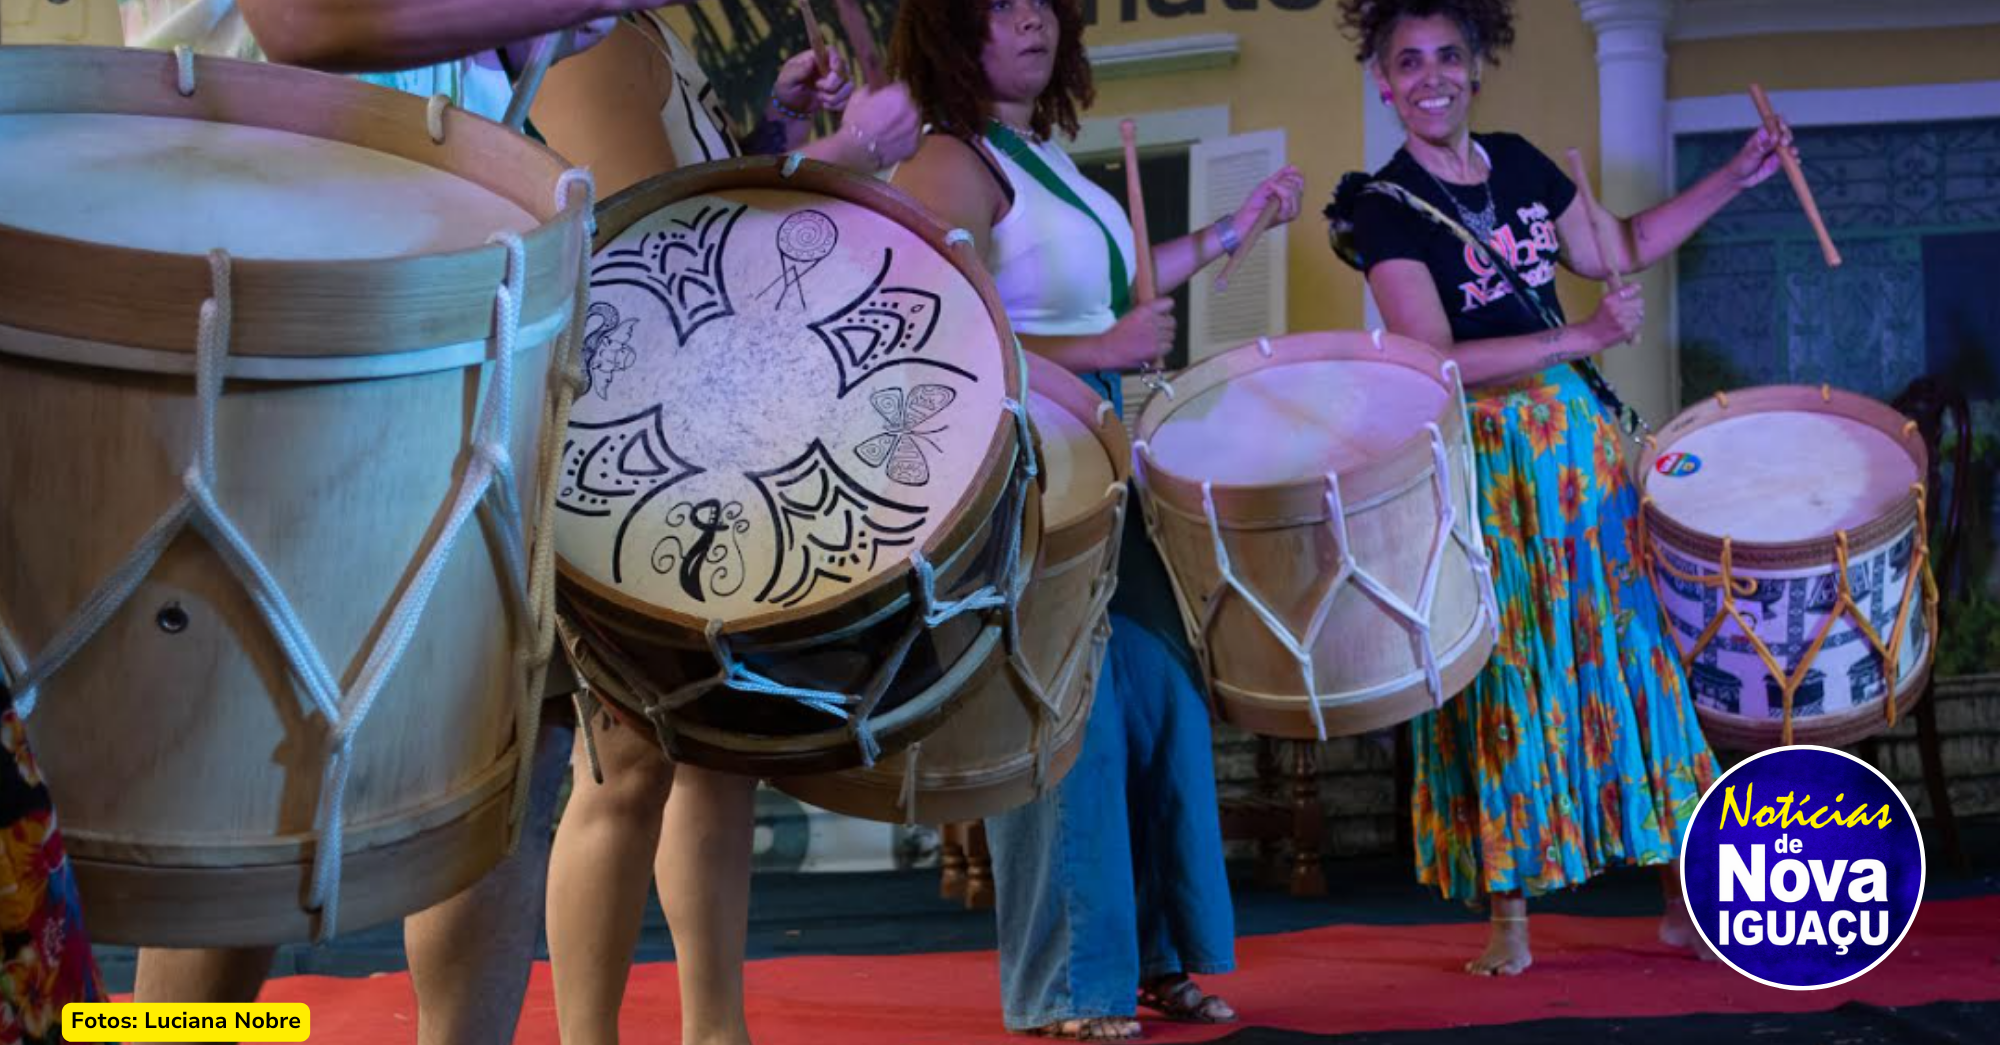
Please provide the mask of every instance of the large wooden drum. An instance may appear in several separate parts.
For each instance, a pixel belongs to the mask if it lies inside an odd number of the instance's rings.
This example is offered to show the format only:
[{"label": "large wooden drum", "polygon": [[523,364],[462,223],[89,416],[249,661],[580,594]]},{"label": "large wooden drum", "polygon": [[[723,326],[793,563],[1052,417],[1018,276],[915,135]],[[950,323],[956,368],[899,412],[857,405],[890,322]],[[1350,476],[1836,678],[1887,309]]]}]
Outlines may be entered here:
[{"label": "large wooden drum", "polygon": [[199,58],[183,73],[170,53],[66,47],[0,49],[0,603],[6,675],[49,781],[96,940],[172,946],[274,944],[399,917],[451,896],[492,868],[509,846],[521,737],[539,661],[526,554],[546,495],[541,468],[557,341],[576,312],[589,194],[558,199],[566,165],[550,151],[462,111],[440,112],[435,140],[425,101],[351,80],[261,64]]},{"label": "large wooden drum", "polygon": [[1685,411],[1658,434],[1649,448],[1642,477],[1648,565],[1687,669],[1695,706],[1711,743],[1728,750],[1758,750],[1783,744],[1847,745],[1887,729],[1921,696],[1933,656],[1937,598],[1929,567],[1923,488],[1928,453],[1915,424],[1876,400],[1829,388],[1770,386],[1718,395]]},{"label": "large wooden drum", "polygon": [[1478,524],[1474,466],[1458,370],[1427,346],[1391,334],[1315,333],[1261,340],[1206,360],[1173,379],[1173,396],[1152,396],[1138,420],[1135,453],[1151,531],[1172,578],[1196,653],[1201,659],[1223,718],[1247,730],[1276,737],[1319,738],[1382,729],[1438,707],[1472,681],[1494,647],[1497,620],[1488,562]]},{"label": "large wooden drum", "polygon": [[1041,559],[1025,589],[1010,637],[1007,667],[991,675],[952,717],[923,740],[870,768],[774,781],[777,788],[823,809],[880,821],[942,823],[981,819],[1028,803],[1059,783],[1079,754],[1109,631],[1108,606],[1114,589],[1131,453],[1125,430],[1109,404],[1080,379],[1047,360],[1029,354],[1029,409],[1043,482]]},{"label": "large wooden drum", "polygon": [[568,426],[556,531],[562,577],[586,674],[617,707],[648,722],[675,760],[763,776],[835,771],[872,763],[934,730],[1004,659],[1004,614],[1035,561],[1040,499],[1030,476],[1023,365],[988,276],[935,219],[880,182],[816,163],[751,158],[684,169],[632,187],[600,208],[583,357],[587,381]]}]

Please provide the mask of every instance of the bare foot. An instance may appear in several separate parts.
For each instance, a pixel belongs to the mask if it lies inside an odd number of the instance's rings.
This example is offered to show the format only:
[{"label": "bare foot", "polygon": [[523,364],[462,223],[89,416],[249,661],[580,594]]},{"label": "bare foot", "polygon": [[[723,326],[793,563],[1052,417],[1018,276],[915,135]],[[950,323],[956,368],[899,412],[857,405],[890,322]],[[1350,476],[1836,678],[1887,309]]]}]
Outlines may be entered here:
[{"label": "bare foot", "polygon": [[1662,882],[1665,907],[1657,934],[1662,943],[1678,949],[1691,950],[1699,960],[1711,962],[1720,960],[1697,930],[1679,888],[1677,861],[1663,869]]},{"label": "bare foot", "polygon": [[1493,898],[1488,945],[1484,952],[1465,966],[1467,973],[1484,976],[1516,976],[1532,966],[1525,900],[1518,895],[1509,897],[1497,896]]},{"label": "bare foot", "polygon": [[1140,1024],[1134,1019],[1122,1017],[1092,1017],[1066,1020],[1032,1029],[1026,1033],[1035,1036],[1081,1041],[1119,1041],[1137,1039],[1142,1031]]}]

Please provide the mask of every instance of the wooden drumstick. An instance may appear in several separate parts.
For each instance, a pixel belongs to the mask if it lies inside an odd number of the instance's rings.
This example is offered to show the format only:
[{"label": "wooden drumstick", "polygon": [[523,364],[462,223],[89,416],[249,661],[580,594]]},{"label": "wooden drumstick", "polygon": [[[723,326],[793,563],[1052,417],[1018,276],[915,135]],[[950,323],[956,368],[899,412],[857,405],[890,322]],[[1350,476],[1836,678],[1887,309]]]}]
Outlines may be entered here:
[{"label": "wooden drumstick", "polygon": [[517,132],[523,131],[535,96],[547,72],[559,54],[571,46],[575,30],[565,29],[538,37],[531,47],[529,56],[503,117],[503,124]]},{"label": "wooden drumstick", "polygon": [[[1840,267],[1842,259],[1829,234],[1802,170],[1790,147],[1780,143],[1778,147],[1780,161],[1791,183],[1797,197],[1820,243],[1828,267]],[[1780,122],[1762,86],[1753,82],[1748,89],[1765,128],[1776,138],[1781,136]]]},{"label": "wooden drumstick", "polygon": [[1279,202],[1276,198],[1268,199],[1259,213],[1249,231],[1240,241],[1237,251],[1232,254],[1214,281],[1214,290],[1221,291],[1226,289],[1231,275],[1237,267],[1251,252],[1260,237],[1275,219],[1279,211]]},{"label": "wooden drumstick", "polygon": [[795,4],[805,23],[811,48],[815,56],[816,70],[820,76],[825,76],[829,69],[829,52],[823,33],[814,13],[810,0],[795,0]]},{"label": "wooden drumstick", "polygon": [[875,47],[875,42],[865,15],[855,0],[835,0],[836,9],[864,84],[872,91],[880,90],[888,83],[887,78]]},{"label": "wooden drumstick", "polygon": [[1123,144],[1128,193],[1128,210],[1134,233],[1136,267],[1134,293],[1134,304],[1143,304],[1156,298],[1156,291],[1148,228],[1144,205],[1136,143],[1136,125],[1129,117],[1120,123],[1120,133]]},{"label": "wooden drumstick", "polygon": [[1600,257],[1609,272],[1609,284],[1613,290],[1622,289],[1624,280],[1603,237],[1599,222],[1602,212],[1594,195],[1582,155],[1579,150],[1572,148],[1567,151],[1567,156],[1575,183],[1584,206],[1592,236]]}]

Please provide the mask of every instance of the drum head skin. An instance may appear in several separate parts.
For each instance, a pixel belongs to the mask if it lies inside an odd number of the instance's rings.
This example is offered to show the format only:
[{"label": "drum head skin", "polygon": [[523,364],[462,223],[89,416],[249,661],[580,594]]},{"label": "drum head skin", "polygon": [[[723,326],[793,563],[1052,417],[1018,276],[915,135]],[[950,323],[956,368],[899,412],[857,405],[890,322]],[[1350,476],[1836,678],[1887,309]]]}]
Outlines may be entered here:
[{"label": "drum head skin", "polygon": [[1039,436],[1039,461],[1047,485],[1043,503],[1044,527],[1050,530],[1063,529],[1100,507],[1108,491],[1119,479],[1098,435],[1087,422],[1039,391],[1030,391],[1029,414]]},{"label": "drum head skin", "polygon": [[979,290],[927,236],[860,202],[815,191],[802,188],[712,188],[666,204],[613,235],[594,254],[583,353],[585,384],[570,418],[559,502],[558,551],[571,570],[637,604],[700,620],[738,622],[781,611],[810,612],[904,563],[979,495],[996,438],[1013,419],[1006,408],[1008,369],[1015,359]]},{"label": "drum head skin", "polygon": [[1360,360],[1315,360],[1251,371],[1207,389],[1174,409],[1150,440],[1151,453],[1161,469],[1226,485],[1255,485],[1297,481],[1357,467],[1392,451],[1436,418],[1449,397],[1446,388],[1433,377],[1398,364]]},{"label": "drum head skin", "polygon": [[318,262],[401,257],[479,247],[496,231],[526,232],[541,223],[520,207],[457,175],[370,148],[273,129],[164,117],[94,113],[0,114],[0,224],[79,240],[154,251],[200,254],[219,247],[237,258]]},{"label": "drum head skin", "polygon": [[1790,410],[1775,410],[1725,418],[1695,430],[1674,441],[1645,477],[1645,489],[1659,510],[1682,525],[1701,532],[1729,536],[1740,541],[1776,543],[1808,540],[1859,527],[1889,514],[1909,501],[1911,485],[1919,481],[1918,467],[1904,447],[1873,426],[1838,414]]}]

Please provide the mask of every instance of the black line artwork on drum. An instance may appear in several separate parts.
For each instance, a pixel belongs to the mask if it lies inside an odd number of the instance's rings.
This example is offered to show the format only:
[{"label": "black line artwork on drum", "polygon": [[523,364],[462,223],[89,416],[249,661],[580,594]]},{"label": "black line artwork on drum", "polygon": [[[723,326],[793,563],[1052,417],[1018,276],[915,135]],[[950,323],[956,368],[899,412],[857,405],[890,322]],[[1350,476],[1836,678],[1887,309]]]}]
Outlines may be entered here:
[{"label": "black line artwork on drum", "polygon": [[809,325],[831,354],[839,370],[838,396],[843,398],[874,374],[897,365],[919,365],[938,368],[976,382],[977,376],[947,362],[921,357],[937,328],[942,301],[937,294],[914,287],[884,286],[895,252],[885,249],[881,268],[866,290],[831,315]]},{"label": "black line artwork on drum", "polygon": [[805,297],[803,279],[831,254],[839,239],[838,225],[821,211],[808,209],[791,214],[780,224],[776,234],[776,248],[780,257],[780,275],[757,294],[759,301],[774,289],[778,291],[776,307],[782,308],[788,292],[796,295],[801,309],[810,308]]},{"label": "black line artwork on drum", "polygon": [[890,479],[902,485],[923,486],[929,482],[931,475],[928,461],[922,448],[927,445],[940,455],[943,451],[931,437],[944,431],[947,425],[923,430],[919,426],[934,418],[955,400],[957,393],[951,387],[935,384],[921,384],[912,389],[888,388],[875,391],[870,397],[871,404],[889,426],[887,430],[862,442],[853,449],[858,458],[873,468],[883,468]]},{"label": "black line artwork on drum", "polygon": [[1732,714],[1740,713],[1742,680],[1733,674],[1705,661],[1697,661],[1688,671],[1689,686],[1693,691],[1696,702]]},{"label": "black line artwork on drum", "polygon": [[723,503],[713,498],[698,503],[681,501],[668,509],[664,520],[669,527],[694,529],[696,535],[690,543],[677,534],[661,538],[652,555],[652,568],[664,577],[677,574],[682,590],[696,602],[706,602],[709,593],[726,598],[740,591],[748,573],[740,539],[750,528],[742,502]]},{"label": "black line artwork on drum", "polygon": [[[1794,716],[1818,715],[1823,712],[1826,680],[1825,673],[1816,668],[1811,668],[1794,694],[1792,710]],[[1783,685],[1770,674],[1764,674],[1767,703],[1767,718],[1780,719],[1784,716]]]},{"label": "black line artwork on drum", "polygon": [[840,468],[820,440],[814,439],[798,458],[772,471],[745,473],[764,496],[778,541],[771,577],[757,596],[757,601],[792,607],[805,601],[821,580],[844,584],[874,570],[884,554],[913,544],[927,517],[924,507],[896,503],[873,493]]},{"label": "black line artwork on drum", "polygon": [[617,420],[595,423],[571,421],[561,459],[562,477],[556,504],[560,510],[587,517],[609,517],[622,502],[632,501],[618,529],[610,560],[614,579],[622,580],[621,561],[623,540],[634,516],[659,493],[705,471],[674,453],[666,435],[662,406],[657,403],[644,411]]},{"label": "black line artwork on drum", "polygon": [[722,262],[729,236],[748,206],[703,208],[690,220],[670,218],[665,229],[643,235],[635,246],[610,248],[592,267],[591,286],[593,291],[615,286],[633,287],[653,297],[666,311],[675,331],[676,341],[683,344],[705,324],[734,315]]},{"label": "black line artwork on drum", "polygon": [[631,339],[639,320],[622,318],[617,308],[608,302],[599,301],[591,304],[587,314],[582,355],[582,395],[596,394],[600,399],[609,399],[609,391],[617,374],[630,369],[637,362],[637,354]]}]

